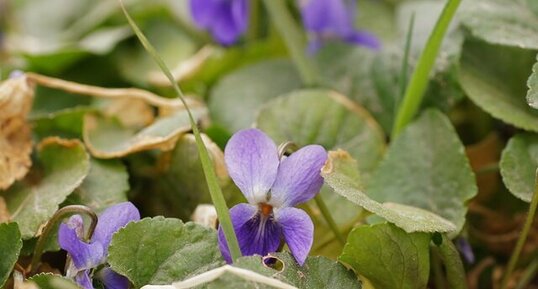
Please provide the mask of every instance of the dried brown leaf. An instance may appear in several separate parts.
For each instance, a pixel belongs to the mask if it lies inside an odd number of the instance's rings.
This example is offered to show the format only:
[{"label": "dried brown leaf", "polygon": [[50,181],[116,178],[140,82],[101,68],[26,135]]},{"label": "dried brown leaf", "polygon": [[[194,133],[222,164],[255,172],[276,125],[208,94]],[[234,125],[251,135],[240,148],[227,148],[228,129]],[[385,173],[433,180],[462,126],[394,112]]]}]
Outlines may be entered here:
[{"label": "dried brown leaf", "polygon": [[25,76],[15,77],[0,84],[0,184],[0,189],[6,189],[14,182],[23,178],[27,173],[31,165],[31,159],[30,157],[32,149],[31,128],[26,120],[26,116],[30,110],[33,102],[34,90],[33,86],[29,84]]}]

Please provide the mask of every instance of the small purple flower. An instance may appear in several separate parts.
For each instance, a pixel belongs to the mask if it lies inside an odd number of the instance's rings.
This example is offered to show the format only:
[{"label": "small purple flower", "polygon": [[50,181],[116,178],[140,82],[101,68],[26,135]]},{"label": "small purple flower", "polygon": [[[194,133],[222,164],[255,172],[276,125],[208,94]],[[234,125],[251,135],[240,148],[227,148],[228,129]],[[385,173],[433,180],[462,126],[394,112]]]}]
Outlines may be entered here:
[{"label": "small purple flower", "polygon": [[203,29],[210,31],[210,32],[216,41],[224,45],[229,45],[234,44],[247,29],[248,25],[249,0],[190,0],[190,6],[191,14],[196,25]]},{"label": "small purple flower", "polygon": [[[327,153],[324,148],[318,145],[306,146],[280,161],[276,145],[268,136],[258,129],[247,129],[235,133],[229,141],[225,149],[225,162],[230,176],[249,202],[236,205],[230,211],[232,221],[239,243],[243,255],[251,255],[258,254],[264,256],[271,252],[276,252],[283,238],[299,265],[303,264],[312,246],[314,225],[308,214],[302,210],[293,207],[311,199],[318,193],[323,183],[320,171],[327,158]],[[222,230],[219,226],[219,247],[226,261],[230,263],[231,259],[229,250]]]},{"label": "small purple flower", "polygon": [[[92,280],[90,276],[90,270],[102,264],[105,264],[109,246],[114,233],[132,221],[136,221],[140,219],[140,214],[136,207],[130,202],[125,202],[107,208],[98,218],[98,222],[91,240],[87,243],[83,241],[84,229],[83,221],[81,215],[74,215],[67,222],[60,225],[58,236],[58,241],[62,249],[66,250],[71,258],[72,262],[66,273],[68,277],[74,278],[77,283],[86,289],[93,289]],[[129,285],[128,279],[116,273],[106,266],[96,274],[102,281],[106,289],[127,289]]]},{"label": "small purple flower", "polygon": [[463,237],[458,237],[460,238],[457,238],[455,243],[457,248],[468,264],[473,264],[475,261],[475,256],[471,246],[467,239]]},{"label": "small purple flower", "polygon": [[305,28],[311,33],[311,40],[309,44],[309,51],[314,52],[321,48],[325,40],[338,39],[347,43],[359,45],[374,49],[379,49],[381,45],[378,39],[373,34],[363,31],[355,30],[353,22],[355,18],[356,5],[355,0],[300,0],[301,6],[301,12]]}]

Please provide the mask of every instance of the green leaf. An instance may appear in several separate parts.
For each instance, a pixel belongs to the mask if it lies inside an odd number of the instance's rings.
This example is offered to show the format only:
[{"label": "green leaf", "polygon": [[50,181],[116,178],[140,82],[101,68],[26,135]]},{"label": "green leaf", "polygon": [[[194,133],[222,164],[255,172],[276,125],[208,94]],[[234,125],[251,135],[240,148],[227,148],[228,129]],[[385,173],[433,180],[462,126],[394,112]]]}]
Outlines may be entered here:
[{"label": "green leaf", "polygon": [[536,60],[536,52],[517,48],[494,46],[481,42],[469,40],[465,42],[461,59],[459,76],[461,86],[474,103],[494,117],[522,129],[538,132],[538,111],[531,109],[525,99],[527,93],[526,84],[532,66]]},{"label": "green leaf", "polygon": [[7,280],[14,266],[18,259],[23,243],[22,245],[21,235],[17,223],[2,223],[0,226],[0,288],[2,288]]},{"label": "green leaf", "polygon": [[193,223],[184,223],[177,219],[172,219],[161,217],[146,218],[138,222],[130,223],[114,235],[109,250],[108,261],[113,270],[129,278],[136,288],[149,284],[169,284],[217,267],[224,264],[221,254],[218,248],[216,232]]},{"label": "green leaf", "polygon": [[[178,140],[174,149],[169,153],[163,153],[160,157],[159,164],[166,169],[149,182],[148,190],[153,192],[153,197],[145,202],[149,204],[150,214],[161,214],[167,216],[180,218],[184,220],[190,219],[191,215],[198,204],[205,203],[211,203],[210,194],[197,150],[196,141],[194,135],[190,134],[185,134]],[[202,137],[210,155],[220,185],[223,187],[229,183],[229,179],[226,168],[224,164],[224,157],[223,153],[218,146],[209,139],[206,135],[202,134]],[[157,210],[150,210],[155,207]]]},{"label": "green leaf", "polygon": [[0,193],[5,198],[12,220],[18,223],[24,240],[36,236],[40,227],[52,216],[59,206],[82,182],[88,173],[90,167],[89,158],[82,143],[77,140],[65,140],[57,138],[47,138],[38,147],[38,159],[41,167],[34,165],[26,179],[13,185],[9,190]]},{"label": "green leaf", "polygon": [[[144,30],[146,35],[151,43],[156,47],[165,62],[168,66],[173,68],[177,66],[195,52],[195,43],[182,31],[175,25],[169,22],[163,21],[150,22]],[[150,82],[152,78],[161,77],[162,73],[159,68],[154,62],[151,56],[147,53],[143,47],[137,46],[127,45],[119,48],[118,57],[118,64],[120,72],[127,80],[140,85],[146,85]]]},{"label": "green leaf", "polygon": [[538,167],[538,136],[534,134],[530,134],[518,134],[511,138],[502,153],[500,164],[500,170],[504,183],[511,193],[518,198],[526,202],[531,202],[535,187],[535,172]]},{"label": "green leaf", "polygon": [[344,96],[334,92],[325,90],[301,90],[280,97],[270,102],[260,111],[256,122],[256,126],[266,132],[277,143],[288,141],[292,141],[301,146],[312,144],[319,144],[328,149],[347,149],[353,157],[361,160],[359,167],[365,175],[373,170],[381,160],[385,147],[384,135],[380,127],[366,110],[352,102]]},{"label": "green leaf", "polygon": [[369,279],[376,289],[419,289],[426,288],[429,275],[429,245],[431,237],[428,233],[408,233],[391,224],[379,224],[370,226],[362,226],[354,229],[350,234],[346,245],[339,260],[348,264],[359,273]]},{"label": "green leaf", "polygon": [[269,100],[279,95],[292,91],[301,87],[301,80],[297,72],[291,63],[287,60],[270,60],[251,65],[237,70],[227,75],[215,86],[210,96],[208,105],[210,110],[211,115],[214,121],[231,132],[250,127],[255,120],[258,110]]},{"label": "green leaf", "polygon": [[[155,122],[139,131],[133,128],[124,127],[115,118],[109,118],[96,114],[86,114],[84,121],[84,142],[93,156],[100,158],[118,158],[135,152],[169,146],[171,141],[178,136],[192,129],[191,128],[188,114],[186,110],[180,110],[168,116],[164,116],[156,119]],[[196,119],[199,119],[206,115],[206,108],[197,108],[192,110]]]},{"label": "green leaf", "polygon": [[89,173],[82,183],[73,194],[68,197],[68,204],[81,204],[90,207],[96,212],[100,212],[109,207],[115,204],[127,201],[127,192],[129,188],[127,168],[120,160],[101,160],[93,158],[90,161],[90,169]]},{"label": "green leaf", "polygon": [[357,169],[357,163],[346,151],[330,151],[329,158],[321,173],[324,178],[327,185],[334,189],[334,191],[354,203],[394,224],[408,232],[450,232],[456,230],[456,226],[450,222],[428,211],[399,204],[389,203],[380,203],[372,199],[363,192],[363,185],[360,174]]},{"label": "green leaf", "polygon": [[415,122],[411,123],[391,145],[383,160],[368,186],[368,194],[374,199],[381,202],[395,202],[425,209],[437,214],[455,224],[459,232],[464,224],[467,210],[466,202],[477,194],[477,188],[475,178],[465,153],[464,148],[449,120],[445,115],[435,110],[427,110]]},{"label": "green leaf", "polygon": [[466,276],[462,260],[461,261],[460,253],[452,241],[447,236],[443,234],[442,237],[442,243],[434,249],[438,249],[439,255],[444,264],[446,271],[446,277],[449,288],[454,289],[468,289],[467,284]]},{"label": "green leaf", "polygon": [[341,264],[323,256],[312,257],[308,257],[304,265],[299,266],[292,255],[288,252],[269,254],[273,258],[283,266],[281,270],[276,270],[264,265],[263,260],[260,256],[241,257],[233,266],[244,268],[281,280],[298,288],[321,289],[329,288],[340,289],[351,289],[353,288],[358,289],[362,288],[361,284],[354,273]]},{"label": "green leaf", "polygon": [[[533,65],[532,69],[532,73],[527,82],[528,89],[527,96],[526,95],[528,105],[532,107],[533,108],[538,109],[538,62],[537,62]],[[537,61],[538,59],[538,54],[537,56]]]},{"label": "green leaf", "polygon": [[50,273],[40,273],[42,274],[35,275],[28,279],[30,281],[34,283],[41,289],[81,289],[78,285],[71,280],[63,276]]},{"label": "green leaf", "polygon": [[87,107],[76,107],[65,109],[51,113],[44,114],[33,118],[32,120],[33,128],[33,132],[41,139],[51,136],[56,136],[64,138],[81,138],[82,136],[83,116],[88,112],[92,111],[92,109]]},{"label": "green leaf", "polygon": [[538,18],[527,5],[524,0],[475,0],[471,1],[466,1],[462,7],[460,15],[462,24],[471,31],[472,35],[489,43],[523,48],[526,49],[538,49]]}]

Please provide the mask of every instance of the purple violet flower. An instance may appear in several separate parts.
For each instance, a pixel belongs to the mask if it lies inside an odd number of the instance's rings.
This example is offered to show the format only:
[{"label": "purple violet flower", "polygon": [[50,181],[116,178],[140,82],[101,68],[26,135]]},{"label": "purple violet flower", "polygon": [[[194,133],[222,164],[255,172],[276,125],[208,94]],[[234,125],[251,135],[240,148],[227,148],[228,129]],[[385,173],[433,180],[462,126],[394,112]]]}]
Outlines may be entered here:
[{"label": "purple violet flower", "polygon": [[248,25],[249,0],[190,0],[190,7],[192,18],[197,26],[210,32],[215,40],[223,45],[229,45],[234,44],[247,29]]},{"label": "purple violet flower", "polygon": [[[327,158],[327,153],[324,148],[318,145],[308,145],[280,161],[276,145],[268,136],[258,129],[247,129],[235,133],[229,141],[225,149],[225,162],[230,176],[249,202],[236,205],[230,211],[232,221],[239,243],[243,255],[251,255],[258,254],[264,256],[271,252],[276,252],[283,238],[299,265],[303,265],[312,245],[314,226],[308,214],[302,210],[294,207],[311,199],[318,193],[323,183],[320,171]],[[222,230],[219,226],[219,247],[226,261],[230,263],[231,259],[229,250]]]},{"label": "purple violet flower", "polygon": [[309,45],[309,51],[314,52],[321,48],[326,40],[338,39],[347,43],[364,46],[373,49],[379,49],[381,45],[377,37],[368,32],[356,30],[354,27],[354,23],[356,7],[356,0],[300,0],[301,6],[301,12],[305,28],[311,33],[311,39]]},{"label": "purple violet flower", "polygon": [[[98,222],[91,240],[87,243],[83,241],[84,229],[83,221],[81,215],[75,215],[70,218],[67,223],[62,223],[59,228],[58,239],[61,248],[67,251],[71,258],[72,262],[66,273],[67,277],[74,278],[77,283],[86,289],[94,289],[90,275],[90,270],[102,264],[106,263],[106,258],[108,254],[108,248],[114,233],[132,221],[136,221],[140,219],[140,214],[136,207],[130,202],[125,202],[107,208],[98,218]],[[128,279],[116,273],[106,266],[96,274],[102,281],[106,289],[127,289],[129,285]]]}]

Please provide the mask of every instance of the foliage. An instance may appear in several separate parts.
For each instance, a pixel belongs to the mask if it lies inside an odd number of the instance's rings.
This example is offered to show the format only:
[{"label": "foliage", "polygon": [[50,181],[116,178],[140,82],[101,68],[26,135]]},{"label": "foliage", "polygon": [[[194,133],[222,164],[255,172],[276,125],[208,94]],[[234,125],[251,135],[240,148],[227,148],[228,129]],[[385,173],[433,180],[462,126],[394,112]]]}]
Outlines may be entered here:
[{"label": "foliage", "polygon": [[[277,1],[269,0],[229,0],[221,8],[206,0],[123,0],[126,16],[115,0],[0,0],[0,288],[79,288],[56,241],[59,223],[57,210],[79,204],[99,215],[111,205],[129,201],[139,209],[143,219],[127,225],[114,234],[104,265],[90,270],[94,288],[108,287],[98,279],[104,266],[128,278],[132,288],[247,288],[433,288],[534,288],[538,283],[535,257],[538,253],[537,225],[532,223],[538,203],[536,177],[538,165],[538,6],[534,0],[367,0],[350,0]],[[259,128],[278,144],[291,141],[282,158],[305,146],[318,143],[327,151],[328,159],[320,173],[325,182],[317,199],[299,205],[314,223],[314,239],[304,266],[298,265],[283,241],[277,251],[266,256],[243,256],[227,265],[218,247],[218,218],[228,237],[234,236],[227,209],[246,200],[229,176],[225,156],[226,146],[233,133],[252,127]],[[92,220],[76,206],[69,214],[81,213],[86,224]],[[222,9],[204,20],[202,14]],[[474,253],[475,262],[460,257]],[[259,213],[268,208],[260,200]],[[29,266],[32,257],[39,266]],[[230,32],[234,39],[222,39]]]}]

